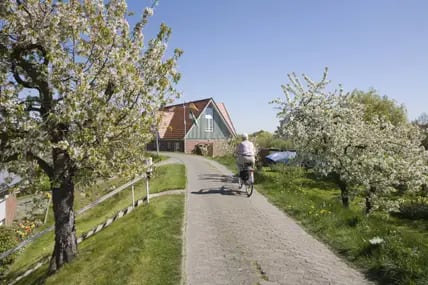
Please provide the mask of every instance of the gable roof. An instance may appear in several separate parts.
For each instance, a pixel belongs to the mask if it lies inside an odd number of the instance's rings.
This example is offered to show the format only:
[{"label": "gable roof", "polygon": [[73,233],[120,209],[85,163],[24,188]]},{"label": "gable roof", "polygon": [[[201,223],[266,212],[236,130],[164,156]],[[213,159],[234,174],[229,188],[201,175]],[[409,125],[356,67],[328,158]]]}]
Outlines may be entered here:
[{"label": "gable roof", "polygon": [[224,103],[218,103],[217,106],[220,112],[224,118],[228,127],[229,127],[232,134],[235,135],[236,135],[236,131],[233,124],[230,116],[229,113],[226,108]]},{"label": "gable roof", "polygon": [[194,124],[193,120],[188,115],[184,115],[184,110],[191,110],[197,119],[210,103],[214,105],[222,117],[230,132],[235,136],[236,133],[229,114],[226,109],[224,103],[216,104],[212,98],[207,98],[200,100],[167,106],[161,109],[160,114],[161,118],[159,126],[159,137],[165,139],[183,139],[186,134],[190,131]]}]

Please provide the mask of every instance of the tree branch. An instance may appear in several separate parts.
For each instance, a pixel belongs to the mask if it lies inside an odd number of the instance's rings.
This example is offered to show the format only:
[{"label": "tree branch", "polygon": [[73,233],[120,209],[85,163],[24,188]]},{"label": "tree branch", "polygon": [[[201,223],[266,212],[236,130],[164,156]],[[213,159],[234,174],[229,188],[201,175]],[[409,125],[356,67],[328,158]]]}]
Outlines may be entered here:
[{"label": "tree branch", "polygon": [[105,95],[107,96],[106,99],[106,103],[108,103],[111,99],[114,93],[114,90],[115,86],[113,82],[111,81],[113,80],[109,80],[106,88]]},{"label": "tree branch", "polygon": [[92,86],[95,81],[101,73],[105,66],[108,61],[109,57],[110,54],[115,44],[115,43],[114,39],[113,42],[109,50],[105,56],[105,59],[97,73],[96,73],[94,77],[89,84],[89,86]]},{"label": "tree branch", "polygon": [[41,109],[33,106],[30,106],[25,109],[25,110],[29,112],[36,112],[41,113]]},{"label": "tree branch", "polygon": [[54,174],[53,167],[49,165],[46,161],[32,153],[33,152],[29,151],[27,153],[27,159],[29,159],[36,160],[38,164],[49,177],[49,178],[53,179],[54,178]]},{"label": "tree branch", "polygon": [[[15,45],[11,54],[12,68],[14,75],[16,81],[25,87],[29,88],[38,89],[40,96],[40,105],[41,103],[40,112],[41,116],[44,117],[50,110],[52,106],[52,93],[49,88],[49,84],[44,72],[48,68],[49,62],[45,48],[39,44],[29,44],[27,45]],[[43,64],[35,64],[24,59],[23,56],[33,51],[34,49],[40,52],[43,58]],[[17,66],[21,67],[25,73],[31,80],[31,82],[23,80],[19,74],[17,68]]]},{"label": "tree branch", "polygon": [[23,2],[20,0],[18,0],[16,1],[18,5],[22,7],[25,12],[26,12],[30,19],[31,24],[33,22],[32,15],[25,6]]},{"label": "tree branch", "polygon": [[17,70],[15,61],[12,61],[12,72],[14,77],[17,82],[27,88],[34,89],[39,89],[34,84],[26,81],[21,78]]}]

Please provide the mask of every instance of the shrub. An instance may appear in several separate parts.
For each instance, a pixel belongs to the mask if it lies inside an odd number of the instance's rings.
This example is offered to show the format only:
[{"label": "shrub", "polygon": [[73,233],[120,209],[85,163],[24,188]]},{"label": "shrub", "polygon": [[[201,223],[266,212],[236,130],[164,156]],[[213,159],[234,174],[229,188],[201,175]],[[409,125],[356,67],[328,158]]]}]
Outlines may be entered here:
[{"label": "shrub", "polygon": [[20,241],[24,240],[29,236],[30,236],[36,226],[41,224],[41,222],[39,221],[22,220],[22,221],[18,223],[17,228],[17,230],[15,231],[15,235]]},{"label": "shrub", "polygon": [[428,220],[428,202],[422,199],[418,199],[420,200],[414,200],[405,202],[400,204],[399,208],[399,212],[394,214],[402,218],[413,219],[423,219]]},{"label": "shrub", "polygon": [[196,145],[193,151],[193,153],[204,156],[207,156],[209,153],[208,148],[208,144],[199,144],[197,145]]},{"label": "shrub", "polygon": [[[11,227],[4,226],[0,226],[0,253],[2,253],[8,250],[13,248],[17,245],[17,241],[15,231],[15,229]],[[4,276],[7,272],[8,266],[13,263],[15,258],[15,254],[13,254],[0,260],[0,276]]]}]

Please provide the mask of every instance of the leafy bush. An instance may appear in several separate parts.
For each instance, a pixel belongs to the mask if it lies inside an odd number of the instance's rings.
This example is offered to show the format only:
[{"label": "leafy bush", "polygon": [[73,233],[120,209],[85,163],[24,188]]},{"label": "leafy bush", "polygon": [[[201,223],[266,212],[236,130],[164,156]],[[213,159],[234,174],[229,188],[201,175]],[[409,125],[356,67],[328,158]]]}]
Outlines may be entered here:
[{"label": "leafy bush", "polygon": [[17,229],[15,232],[19,240],[24,240],[29,236],[30,236],[33,231],[36,227],[37,224],[41,225],[41,222],[37,222],[28,220],[22,220],[22,221],[18,223]]},{"label": "leafy bush", "polygon": [[254,142],[256,145],[258,149],[263,148],[277,148],[283,150],[289,149],[293,149],[294,147],[293,142],[292,144],[291,140],[286,140],[282,138],[275,134],[265,131],[259,131],[252,134],[250,134],[250,140]]},{"label": "leafy bush", "polygon": [[390,215],[398,218],[412,220],[428,220],[428,199],[424,192],[411,192],[404,195],[390,195],[384,198],[386,199],[390,198],[390,201],[395,203],[395,208],[391,210],[387,209]]},{"label": "leafy bush", "polygon": [[[17,244],[17,240],[15,234],[15,229],[11,227],[4,226],[0,226],[0,253],[2,253],[10,249],[14,248]],[[4,276],[7,272],[8,266],[13,263],[15,258],[15,254],[12,254],[7,257],[0,260],[0,276]]]},{"label": "leafy bush", "polygon": [[400,205],[399,209],[399,213],[397,213],[398,216],[402,218],[415,219],[424,219],[428,220],[428,203],[424,202],[415,202],[411,201],[411,202],[404,203]]},{"label": "leafy bush", "polygon": [[203,156],[207,156],[209,154],[208,145],[209,144],[197,144],[192,152],[195,154],[201,155]]},{"label": "leafy bush", "polygon": [[152,159],[153,163],[159,162],[167,159],[169,157],[155,153],[148,153],[149,156],[153,158]]}]

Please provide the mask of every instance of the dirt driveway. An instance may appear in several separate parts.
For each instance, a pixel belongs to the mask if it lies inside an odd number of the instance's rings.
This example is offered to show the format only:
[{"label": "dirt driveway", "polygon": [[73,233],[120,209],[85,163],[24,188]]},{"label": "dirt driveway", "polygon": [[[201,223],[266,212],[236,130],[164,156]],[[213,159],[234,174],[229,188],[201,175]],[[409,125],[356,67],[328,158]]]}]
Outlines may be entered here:
[{"label": "dirt driveway", "polygon": [[188,181],[186,199],[185,243],[184,256],[184,283],[191,285],[214,284],[229,284],[233,285],[244,284],[252,285],[275,284],[369,284],[362,274],[351,268],[334,254],[324,245],[309,235],[289,217],[273,206],[261,195],[256,192],[249,198],[238,190],[238,186],[233,181],[231,172],[217,163],[200,157],[174,153],[169,155],[186,165]]}]

